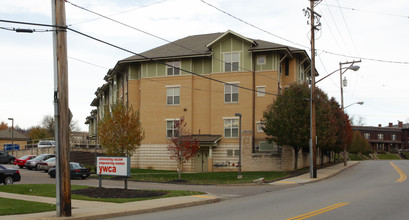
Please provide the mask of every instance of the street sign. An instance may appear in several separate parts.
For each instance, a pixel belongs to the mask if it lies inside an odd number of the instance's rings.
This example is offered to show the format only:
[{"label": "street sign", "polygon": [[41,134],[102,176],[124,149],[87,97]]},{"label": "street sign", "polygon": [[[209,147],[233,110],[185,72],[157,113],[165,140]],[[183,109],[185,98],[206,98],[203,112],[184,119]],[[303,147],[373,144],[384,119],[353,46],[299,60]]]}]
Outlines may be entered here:
[{"label": "street sign", "polygon": [[97,157],[97,174],[100,175],[121,176],[125,176],[130,177],[130,158],[128,157]]}]

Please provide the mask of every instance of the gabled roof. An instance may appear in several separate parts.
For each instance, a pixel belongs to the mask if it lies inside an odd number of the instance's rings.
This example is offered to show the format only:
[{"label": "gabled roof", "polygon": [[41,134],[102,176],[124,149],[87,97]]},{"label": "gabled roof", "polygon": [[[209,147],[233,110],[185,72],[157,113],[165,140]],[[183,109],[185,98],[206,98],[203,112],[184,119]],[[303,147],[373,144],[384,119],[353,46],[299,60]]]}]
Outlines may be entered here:
[{"label": "gabled roof", "polygon": [[13,135],[13,139],[19,141],[28,141],[29,139],[28,137],[21,133],[15,130],[12,132],[10,128],[8,129],[0,130],[0,140],[11,140]]},{"label": "gabled roof", "polygon": [[177,40],[147,51],[140,54],[143,56],[135,55],[119,61],[117,64],[117,66],[122,63],[137,61],[155,60],[166,59],[173,59],[187,57],[194,57],[207,56],[211,55],[211,46],[212,46],[223,38],[228,35],[232,35],[237,37],[253,45],[249,50],[257,52],[258,51],[269,51],[280,50],[287,51],[290,55],[293,53],[303,53],[308,56],[304,50],[297,48],[287,46],[266,41],[260,40],[256,40],[248,38],[229,30],[229,31],[222,33],[214,33],[190,36]]},{"label": "gabled roof", "polygon": [[121,63],[126,62],[148,60],[146,57],[154,59],[175,58],[187,57],[192,56],[205,56],[210,55],[211,52],[206,46],[208,43],[222,35],[224,33],[211,33],[213,34],[208,34],[189,36],[178,40],[141,53],[144,57],[139,56],[137,55],[129,57],[123,60],[119,61]]},{"label": "gabled roof", "polygon": [[256,45],[256,42],[255,44],[254,40],[247,38],[230,30],[228,30],[228,31],[221,35],[217,38],[213,40],[213,41],[206,45],[206,47],[210,49],[212,46],[223,38],[228,35],[233,35],[242,39],[247,42],[253,44],[251,45]]}]

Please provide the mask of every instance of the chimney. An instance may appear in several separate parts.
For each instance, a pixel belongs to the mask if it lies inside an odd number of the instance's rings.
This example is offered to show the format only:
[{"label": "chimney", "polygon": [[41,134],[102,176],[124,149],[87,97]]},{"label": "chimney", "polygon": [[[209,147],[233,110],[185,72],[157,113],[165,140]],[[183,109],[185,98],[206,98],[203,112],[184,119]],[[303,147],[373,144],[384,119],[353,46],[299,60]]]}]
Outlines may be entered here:
[{"label": "chimney", "polygon": [[404,122],[400,121],[398,123],[399,128],[402,128],[403,127],[403,123]]},{"label": "chimney", "polygon": [[378,124],[378,127],[382,127],[382,125],[380,124]]},{"label": "chimney", "polygon": [[393,123],[390,122],[389,125],[389,127],[393,127]]}]

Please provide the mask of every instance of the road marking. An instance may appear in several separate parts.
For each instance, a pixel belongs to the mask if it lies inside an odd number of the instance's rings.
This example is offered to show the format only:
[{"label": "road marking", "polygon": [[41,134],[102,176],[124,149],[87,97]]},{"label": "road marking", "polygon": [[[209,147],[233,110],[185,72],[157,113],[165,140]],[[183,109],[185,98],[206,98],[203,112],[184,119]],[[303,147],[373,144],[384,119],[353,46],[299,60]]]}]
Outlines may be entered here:
[{"label": "road marking", "polygon": [[389,162],[391,166],[393,166],[398,173],[400,174],[400,178],[399,179],[394,182],[396,183],[401,183],[405,181],[407,177],[405,173],[398,167],[393,163],[391,162]]},{"label": "road marking", "polygon": [[304,214],[291,218],[287,219],[288,220],[300,220],[308,218],[324,213],[341,207],[349,204],[350,203],[345,203],[341,202],[321,209]]},{"label": "road marking", "polygon": [[193,197],[197,197],[204,198],[213,199],[218,197],[214,197],[199,195],[193,195]]}]

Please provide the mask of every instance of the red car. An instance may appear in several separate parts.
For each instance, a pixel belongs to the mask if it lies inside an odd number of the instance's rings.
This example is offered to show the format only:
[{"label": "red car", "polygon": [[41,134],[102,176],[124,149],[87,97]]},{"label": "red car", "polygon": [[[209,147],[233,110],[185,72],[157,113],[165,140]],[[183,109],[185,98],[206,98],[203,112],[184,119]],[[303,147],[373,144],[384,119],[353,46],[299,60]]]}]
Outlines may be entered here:
[{"label": "red car", "polygon": [[17,165],[21,168],[23,168],[27,161],[28,160],[33,159],[37,156],[35,155],[26,155],[18,159],[15,159],[14,161],[14,165]]}]

